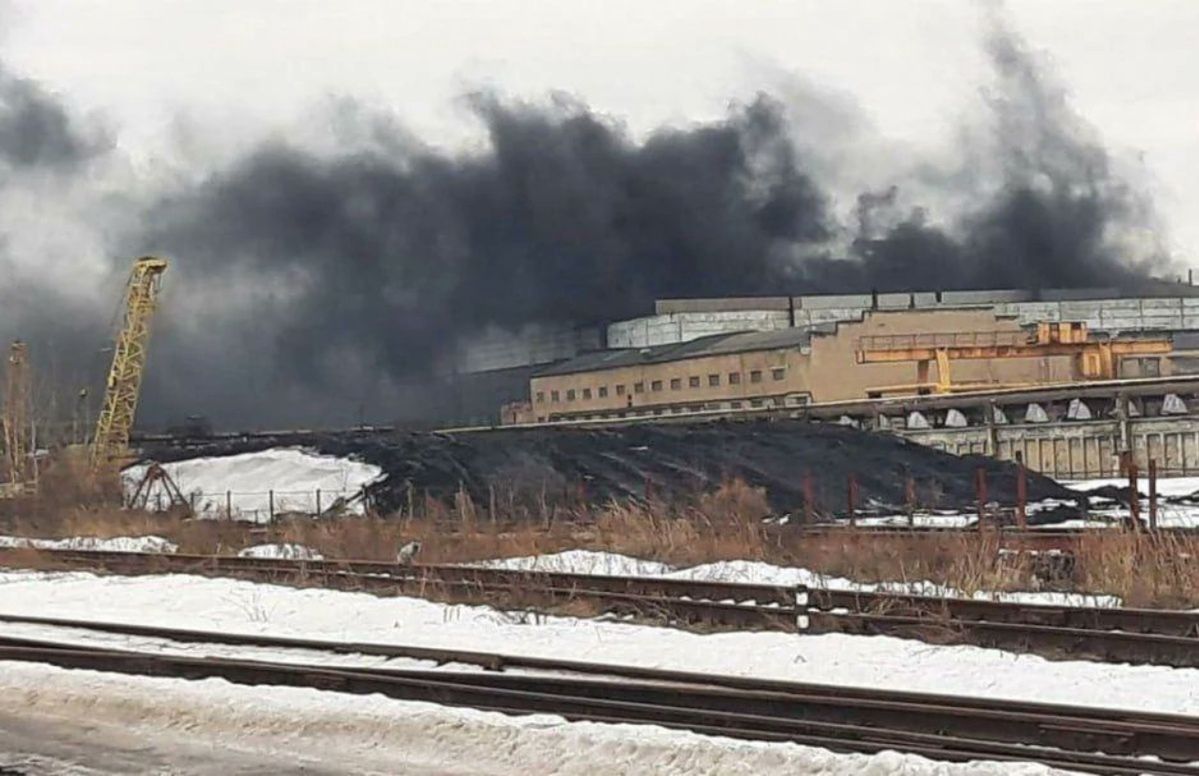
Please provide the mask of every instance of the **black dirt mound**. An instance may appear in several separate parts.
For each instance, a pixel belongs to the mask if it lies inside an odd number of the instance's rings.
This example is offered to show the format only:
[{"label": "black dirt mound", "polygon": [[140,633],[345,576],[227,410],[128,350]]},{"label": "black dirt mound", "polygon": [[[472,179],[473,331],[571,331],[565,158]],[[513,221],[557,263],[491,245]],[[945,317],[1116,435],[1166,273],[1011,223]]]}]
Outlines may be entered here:
[{"label": "black dirt mound", "polygon": [[[565,428],[509,429],[449,435],[409,431],[370,436],[350,433],[313,433],[247,440],[192,440],[186,448],[149,445],[142,452],[159,461],[247,452],[286,444],[304,446],[326,454],[352,457],[381,466],[388,476],[371,487],[371,500],[381,511],[401,510],[411,495],[449,500],[463,490],[479,505],[494,499],[501,505],[603,504],[612,499],[688,500],[717,488],[723,480],[738,478],[765,491],[772,507],[780,513],[803,509],[805,473],[813,478],[816,510],[826,514],[845,511],[848,480],[852,472],[857,482],[859,506],[898,510],[904,503],[907,476],[915,479],[920,506],[967,510],[975,503],[975,472],[980,466],[987,471],[988,500],[1010,505],[1016,501],[1016,467],[989,458],[954,456],[886,434],[864,432],[849,427],[793,421],[729,421],[691,424],[642,425],[597,429]],[[1028,500],[1078,496],[1050,479],[1030,472],[1028,476]]]}]

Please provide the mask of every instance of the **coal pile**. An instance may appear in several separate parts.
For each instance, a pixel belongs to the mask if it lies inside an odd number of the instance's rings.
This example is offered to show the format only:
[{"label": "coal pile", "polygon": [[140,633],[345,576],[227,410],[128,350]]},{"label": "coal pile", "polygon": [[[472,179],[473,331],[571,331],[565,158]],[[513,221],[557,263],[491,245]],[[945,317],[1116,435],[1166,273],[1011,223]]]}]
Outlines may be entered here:
[{"label": "coal pile", "polygon": [[[886,434],[866,432],[843,426],[789,421],[722,421],[691,424],[636,425],[618,428],[560,428],[506,429],[453,435],[417,432],[393,432],[371,435],[348,433],[306,433],[255,439],[192,440],[185,449],[159,444],[142,450],[149,457],[162,461],[246,452],[284,445],[299,445],[327,454],[355,458],[381,466],[387,477],[370,487],[370,500],[382,512],[401,511],[411,498],[451,501],[460,493],[469,494],[474,503],[544,509],[548,505],[602,505],[614,499],[653,500],[680,503],[717,489],[724,480],[738,478],[765,491],[772,508],[780,514],[804,509],[804,475],[811,476],[817,513],[843,513],[850,474],[857,482],[858,506],[883,510],[902,510],[909,476],[915,480],[918,502],[923,507],[969,510],[976,503],[975,476],[979,466],[987,472],[988,500],[1011,506],[1016,500],[1016,470],[1014,465],[983,457],[958,457]],[[1028,472],[1028,501],[1050,498],[1073,499],[1078,495],[1048,478]]]}]

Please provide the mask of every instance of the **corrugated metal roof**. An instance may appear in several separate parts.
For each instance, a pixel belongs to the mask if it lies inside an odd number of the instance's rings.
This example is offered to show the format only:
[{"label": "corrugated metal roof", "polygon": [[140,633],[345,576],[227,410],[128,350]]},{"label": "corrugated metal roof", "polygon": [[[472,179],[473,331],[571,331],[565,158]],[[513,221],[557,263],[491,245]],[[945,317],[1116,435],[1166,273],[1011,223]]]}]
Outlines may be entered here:
[{"label": "corrugated metal roof", "polygon": [[835,331],[835,324],[814,327],[792,328],[774,331],[757,332],[753,331],[715,334],[683,342],[642,348],[614,349],[587,353],[538,371],[534,377],[579,373],[648,364],[663,363],[687,359],[753,351],[797,347],[808,345],[814,331]]}]

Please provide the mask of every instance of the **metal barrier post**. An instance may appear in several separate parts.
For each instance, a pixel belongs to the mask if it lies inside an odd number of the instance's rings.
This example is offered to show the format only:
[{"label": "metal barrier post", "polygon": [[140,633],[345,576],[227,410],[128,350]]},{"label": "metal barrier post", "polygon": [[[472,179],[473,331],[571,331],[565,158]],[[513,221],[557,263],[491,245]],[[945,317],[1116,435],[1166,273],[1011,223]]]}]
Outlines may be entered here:
[{"label": "metal barrier post", "polygon": [[268,491],[269,519],[272,524],[275,519],[275,506],[274,493],[273,489]]},{"label": "metal barrier post", "polygon": [[1138,468],[1134,460],[1130,459],[1127,467],[1129,484],[1129,499],[1130,519],[1133,525],[1134,530],[1141,530],[1139,508],[1140,510],[1138,486]]},{"label": "metal barrier post", "polygon": [[985,468],[980,466],[976,470],[976,491],[978,518],[978,530],[983,530],[984,525],[987,495],[987,488]]},{"label": "metal barrier post", "polygon": [[315,507],[316,515],[319,516],[323,513],[322,506],[322,497],[321,499],[322,491],[320,488],[317,488],[315,492]]},{"label": "metal barrier post", "polygon": [[226,515],[227,519],[232,520],[233,518],[232,510],[231,491],[227,489],[226,494]]},{"label": "metal barrier post", "polygon": [[810,470],[805,470],[802,482],[803,486],[804,508],[804,525],[811,525],[814,521],[814,485],[812,475]]},{"label": "metal barrier post", "polygon": [[1016,478],[1017,476],[1016,484],[1017,500],[1016,511],[1017,525],[1020,530],[1027,530],[1027,511],[1026,507],[1027,497],[1027,481],[1026,470],[1023,464],[1023,457],[1021,452],[1017,451],[1015,457],[1017,469]]},{"label": "metal barrier post", "polygon": [[906,477],[905,484],[905,507],[907,518],[907,523],[909,528],[914,528],[914,513],[916,505],[916,490],[914,478],[910,474]]},{"label": "metal barrier post", "polygon": [[847,480],[847,503],[850,527],[856,526],[857,485],[855,474],[851,471],[848,475]]},{"label": "metal barrier post", "polygon": [[1156,460],[1151,458],[1148,463],[1149,513],[1148,511],[1149,529],[1153,533],[1157,528],[1158,507],[1157,480],[1157,467]]}]

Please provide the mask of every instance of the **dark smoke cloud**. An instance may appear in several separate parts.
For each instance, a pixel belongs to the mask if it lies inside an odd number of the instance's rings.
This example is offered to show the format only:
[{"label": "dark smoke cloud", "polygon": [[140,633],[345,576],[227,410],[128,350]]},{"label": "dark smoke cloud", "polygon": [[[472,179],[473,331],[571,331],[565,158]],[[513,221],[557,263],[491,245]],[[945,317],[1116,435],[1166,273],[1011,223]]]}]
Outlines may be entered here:
[{"label": "dark smoke cloud", "polygon": [[[888,228],[879,228],[879,222],[895,215],[898,188],[860,195],[857,208],[858,236],[853,246],[861,281],[892,290],[923,288],[1027,288],[1097,286],[1135,287],[1152,271],[1170,264],[1159,242],[1147,246],[1134,244],[1153,223],[1151,204],[1113,172],[1110,157],[1089,126],[1071,109],[1066,92],[1026,43],[996,19],[986,39],[986,51],[995,71],[995,84],[983,93],[991,117],[990,134],[968,157],[971,165],[956,173],[959,180],[998,176],[999,187],[948,227],[930,226],[924,209],[917,208]],[[998,171],[985,168],[984,161],[998,167]]]},{"label": "dark smoke cloud", "polygon": [[621,127],[572,100],[558,99],[547,105],[511,103],[485,93],[471,99],[472,110],[487,129],[488,150],[455,156],[431,152],[402,137],[391,137],[381,150],[329,158],[280,144],[265,145],[234,166],[153,209],[145,248],[160,246],[178,258],[171,282],[192,297],[219,301],[230,286],[281,290],[280,297],[257,300],[250,319],[226,310],[205,323],[232,333],[227,315],[271,340],[272,360],[282,379],[326,394],[372,374],[398,378],[427,371],[459,339],[489,324],[512,327],[530,322],[565,321],[593,322],[645,313],[657,296],[777,293],[785,268],[778,264],[781,249],[815,249],[829,240],[831,220],[824,199],[787,142],[781,108],[765,96],[731,111],[726,120],[691,128],[659,131],[635,143]]},{"label": "dark smoke cloud", "polygon": [[52,95],[43,90],[36,82],[16,76],[0,65],[0,159],[13,168],[24,170],[37,169],[60,171],[71,171],[106,150],[109,144],[108,139],[101,130],[84,126]]},{"label": "dark smoke cloud", "polygon": [[[529,103],[482,92],[467,101],[488,137],[484,148],[458,153],[431,150],[399,126],[343,100],[337,120],[373,142],[323,154],[285,141],[267,141],[196,183],[183,183],[140,209],[139,227],[113,240],[114,274],[137,252],[158,252],[173,259],[142,415],[157,423],[193,412],[211,415],[220,425],[325,424],[422,415],[437,403],[423,382],[452,363],[456,348],[488,325],[517,329],[529,323],[598,321],[648,313],[656,297],[958,288],[1135,285],[1165,259],[1130,239],[1152,221],[1151,207],[1114,173],[1108,155],[1033,53],[999,23],[986,40],[996,82],[984,93],[988,131],[968,135],[958,167],[928,162],[920,187],[901,177],[858,197],[853,213],[839,213],[822,177],[837,160],[800,141],[818,105],[799,111],[766,94],[732,107],[722,120],[657,130],[637,140],[617,122],[568,97]],[[0,156],[11,164],[71,171],[99,152],[96,137],[79,131],[63,107],[25,81],[0,78]],[[964,201],[949,213],[913,199],[935,189],[943,200]],[[31,293],[27,323],[54,301]],[[845,121],[845,105],[836,105],[836,123]]]}]

